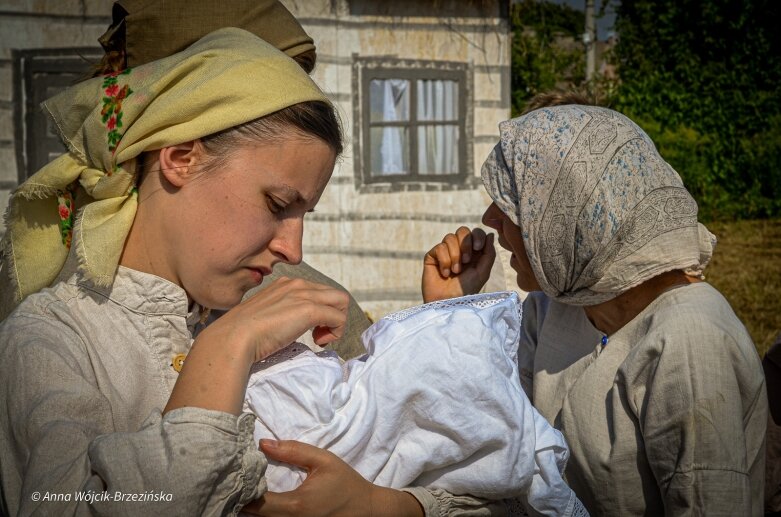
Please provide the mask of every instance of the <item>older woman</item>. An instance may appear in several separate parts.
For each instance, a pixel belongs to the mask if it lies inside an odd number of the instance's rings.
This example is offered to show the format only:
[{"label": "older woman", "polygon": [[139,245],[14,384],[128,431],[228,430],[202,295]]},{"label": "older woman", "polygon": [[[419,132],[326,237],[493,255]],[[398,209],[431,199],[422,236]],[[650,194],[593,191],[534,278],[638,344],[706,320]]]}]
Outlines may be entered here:
[{"label": "older woman", "polygon": [[[648,136],[628,118],[612,110],[589,106],[567,105],[540,109],[500,125],[501,140],[483,166],[483,180],[493,201],[483,216],[483,222],[497,231],[499,245],[511,251],[519,287],[531,292],[524,305],[520,366],[524,388],[539,411],[564,434],[572,450],[566,478],[593,515],[653,515],[692,513],[708,515],[761,515],[767,402],[759,359],[749,335],[722,295],[703,280],[702,272],[711,257],[715,239],[697,220],[697,206],[674,170],[661,158]],[[427,253],[423,279],[424,298],[428,301],[477,291],[486,279],[485,256],[493,254],[492,244],[480,230],[461,228]]]}]

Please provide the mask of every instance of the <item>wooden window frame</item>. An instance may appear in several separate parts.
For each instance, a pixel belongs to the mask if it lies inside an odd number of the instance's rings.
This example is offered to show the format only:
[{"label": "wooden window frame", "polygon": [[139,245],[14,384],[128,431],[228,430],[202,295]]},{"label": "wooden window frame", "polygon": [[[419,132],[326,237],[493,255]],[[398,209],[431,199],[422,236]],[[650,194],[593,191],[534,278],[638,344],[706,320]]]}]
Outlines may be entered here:
[{"label": "wooden window frame", "polygon": [[[354,78],[353,87],[359,91],[359,101],[354,105],[356,134],[353,135],[356,178],[356,187],[362,192],[378,192],[404,190],[443,190],[476,188],[477,183],[472,173],[472,143],[469,137],[472,129],[471,82],[470,67],[465,63],[440,61],[403,60],[391,58],[359,58],[354,55]],[[421,126],[440,125],[454,125],[454,121],[420,121],[417,116],[417,82],[421,80],[452,80],[458,83],[458,171],[453,174],[419,174],[417,128]],[[409,174],[371,175],[371,127],[409,127]],[[371,122],[370,97],[370,82],[375,79],[400,79],[410,81],[410,112],[408,121],[390,122]]]},{"label": "wooden window frame", "polygon": [[100,48],[69,48],[30,49],[13,51],[14,95],[14,121],[18,178],[19,183],[23,182],[45,164],[36,159],[45,143],[41,141],[40,136],[59,136],[50,134],[51,130],[47,115],[40,108],[39,103],[48,97],[43,90],[48,86],[35,77],[40,74],[59,74],[68,80],[60,83],[63,88],[87,78],[91,62],[98,62],[103,54]]}]

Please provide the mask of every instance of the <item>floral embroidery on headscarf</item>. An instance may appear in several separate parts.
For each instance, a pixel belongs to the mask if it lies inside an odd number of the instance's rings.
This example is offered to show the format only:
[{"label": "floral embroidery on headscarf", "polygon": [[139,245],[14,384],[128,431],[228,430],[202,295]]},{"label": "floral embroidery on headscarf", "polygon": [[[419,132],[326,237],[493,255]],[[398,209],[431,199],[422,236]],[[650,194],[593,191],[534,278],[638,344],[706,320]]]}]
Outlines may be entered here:
[{"label": "floral embroidery on headscarf", "polygon": [[102,85],[104,89],[103,106],[101,113],[102,121],[106,126],[107,130],[108,149],[114,153],[122,135],[118,129],[123,126],[122,119],[122,104],[123,100],[130,96],[133,92],[127,84],[120,88],[117,77],[121,75],[128,75],[131,71],[130,67],[120,72],[112,73],[105,76]]},{"label": "floral embroidery on headscarf", "polygon": [[65,190],[58,190],[57,193],[59,220],[59,226],[62,242],[66,249],[70,249],[72,238],[75,206],[74,205],[74,197],[76,186],[75,182],[67,186]]}]

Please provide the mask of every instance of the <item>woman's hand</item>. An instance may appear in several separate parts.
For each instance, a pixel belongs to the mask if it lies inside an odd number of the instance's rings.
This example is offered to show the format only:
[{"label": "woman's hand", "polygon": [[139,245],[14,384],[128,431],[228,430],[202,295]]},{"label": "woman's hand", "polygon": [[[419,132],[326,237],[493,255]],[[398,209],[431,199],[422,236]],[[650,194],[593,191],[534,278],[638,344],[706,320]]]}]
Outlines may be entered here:
[{"label": "woman's hand", "polygon": [[261,440],[261,449],[268,458],[302,467],[309,473],[302,485],[293,491],[282,493],[268,492],[261,498],[244,507],[243,512],[261,516],[319,517],[323,516],[408,516],[423,517],[423,510],[415,498],[408,493],[377,486],[366,480],[347,464],[329,451],[296,441],[281,441]]},{"label": "woman's hand", "polygon": [[423,300],[427,302],[477,293],[487,281],[496,256],[493,233],[487,236],[481,228],[470,230],[462,226],[456,232],[446,235],[441,242],[432,248],[425,256],[422,280]]},{"label": "woman's hand", "polygon": [[210,339],[220,335],[220,340],[237,341],[247,344],[253,353],[252,363],[263,359],[288,345],[308,330],[314,328],[313,335],[316,344],[323,345],[340,338],[344,333],[350,296],[344,291],[298,278],[280,277],[268,287],[230,310],[199,334],[199,341],[206,333]]},{"label": "woman's hand", "polygon": [[313,335],[317,344],[325,344],[341,337],[345,329],[349,296],[343,291],[309,281],[282,277],[264,290],[233,308],[199,334],[186,358],[164,412],[187,406],[221,411],[240,415],[250,368],[252,364],[285,347],[309,329],[314,328]]}]

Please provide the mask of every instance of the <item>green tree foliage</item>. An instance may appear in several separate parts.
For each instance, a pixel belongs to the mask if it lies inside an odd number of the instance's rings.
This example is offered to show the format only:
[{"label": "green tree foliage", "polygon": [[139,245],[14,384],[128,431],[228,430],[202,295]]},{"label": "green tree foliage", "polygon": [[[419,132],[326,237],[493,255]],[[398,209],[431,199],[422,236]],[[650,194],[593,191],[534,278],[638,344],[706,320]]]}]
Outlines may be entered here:
[{"label": "green tree foliage", "polygon": [[583,81],[585,60],[582,44],[579,43],[584,24],[584,13],[565,5],[559,5],[544,1],[522,0],[511,5],[511,20],[513,29],[512,52],[512,109],[514,114],[520,113],[527,101],[537,93],[544,92],[568,84],[578,85]]},{"label": "green tree foliage", "polygon": [[620,39],[615,51],[620,80],[612,106],[631,117],[651,135],[662,154],[681,175],[700,205],[701,215],[705,220],[774,217],[781,216],[781,3],[776,0],[622,0],[616,7],[616,29]]}]

